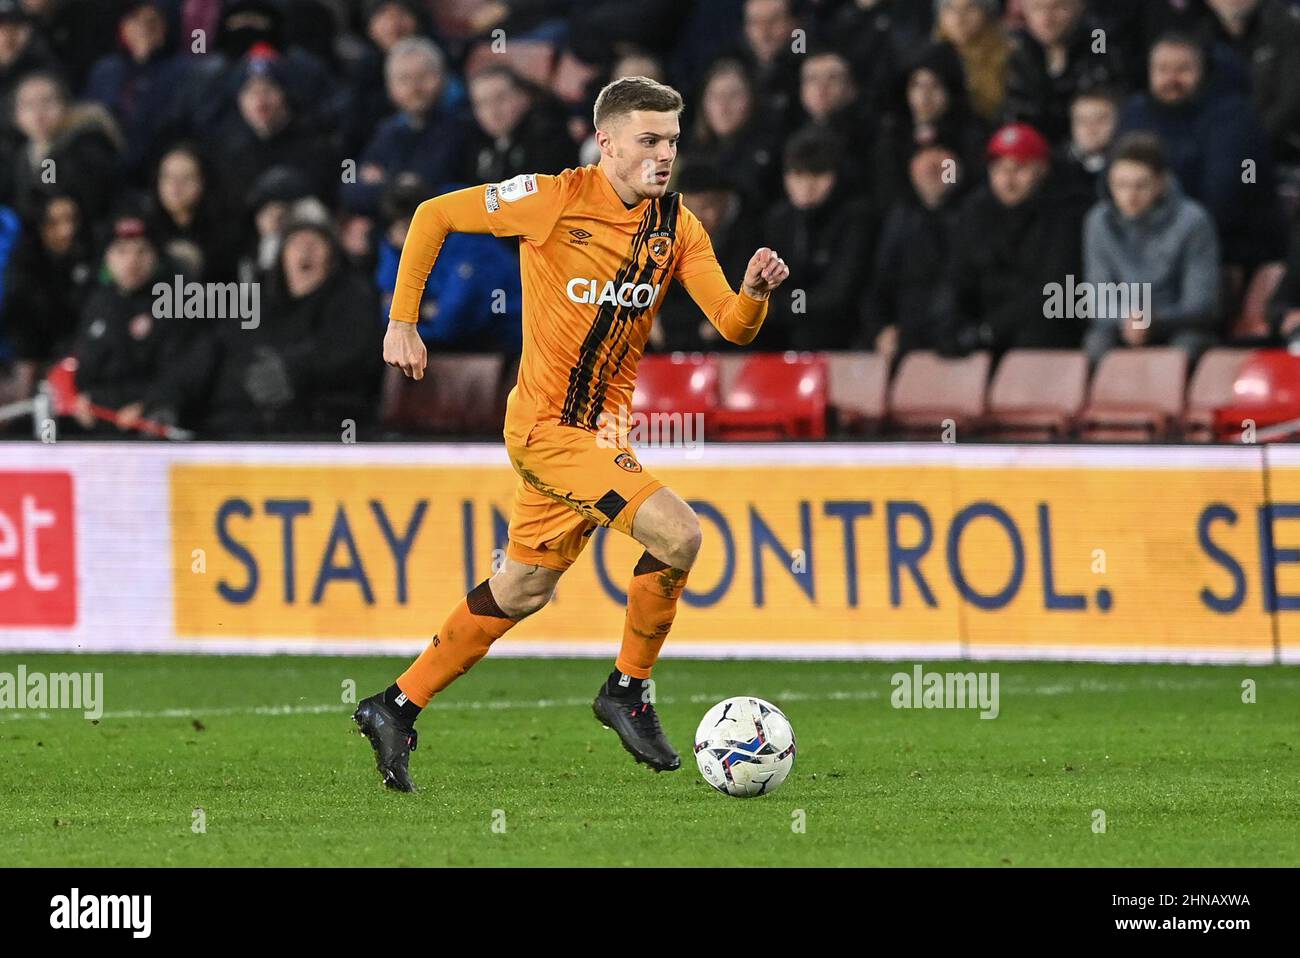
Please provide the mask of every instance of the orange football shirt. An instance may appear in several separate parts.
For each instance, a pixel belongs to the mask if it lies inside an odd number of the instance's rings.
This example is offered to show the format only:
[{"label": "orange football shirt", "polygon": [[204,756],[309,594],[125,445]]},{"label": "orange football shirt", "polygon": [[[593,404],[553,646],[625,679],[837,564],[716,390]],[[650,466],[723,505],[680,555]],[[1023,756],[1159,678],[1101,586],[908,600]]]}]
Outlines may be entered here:
[{"label": "orange football shirt", "polygon": [[390,313],[391,320],[415,323],[428,274],[449,231],[520,237],[523,339],[518,380],[509,397],[504,432],[507,439],[522,444],[534,423],[551,420],[596,432],[602,411],[616,417],[621,406],[630,413],[636,368],[670,280],[677,278],[724,338],[739,345],[752,342],[762,324],[768,304],[729,287],[703,226],[674,192],[627,208],[598,164],[553,175],[521,175],[502,182],[471,187],[427,200],[416,210],[403,248]]}]

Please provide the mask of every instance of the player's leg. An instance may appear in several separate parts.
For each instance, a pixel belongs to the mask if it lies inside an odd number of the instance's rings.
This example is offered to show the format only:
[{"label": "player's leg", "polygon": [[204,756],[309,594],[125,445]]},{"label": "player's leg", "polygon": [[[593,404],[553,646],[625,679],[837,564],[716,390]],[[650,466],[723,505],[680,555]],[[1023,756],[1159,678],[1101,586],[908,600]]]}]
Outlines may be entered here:
[{"label": "player's leg", "polygon": [[521,482],[516,490],[510,524],[510,541],[504,562],[490,578],[480,583],[455,605],[423,653],[386,690],[361,701],[353,718],[374,747],[377,766],[387,787],[403,791],[415,790],[409,774],[409,755],[417,744],[414,722],[433,697],[485,656],[492,644],[519,621],[541,609],[552,597],[557,581],[585,547],[592,524],[562,504],[558,504]]}]

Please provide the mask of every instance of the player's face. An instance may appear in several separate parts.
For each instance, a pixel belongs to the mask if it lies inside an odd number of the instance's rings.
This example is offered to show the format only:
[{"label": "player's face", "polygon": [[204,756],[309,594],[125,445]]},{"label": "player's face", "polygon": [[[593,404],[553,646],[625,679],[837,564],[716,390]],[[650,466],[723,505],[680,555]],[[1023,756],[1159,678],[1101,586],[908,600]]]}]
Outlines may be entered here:
[{"label": "player's face", "polygon": [[676,114],[645,111],[632,111],[615,122],[609,134],[608,151],[612,157],[615,175],[632,193],[641,198],[657,198],[664,195],[677,153],[680,128]]}]

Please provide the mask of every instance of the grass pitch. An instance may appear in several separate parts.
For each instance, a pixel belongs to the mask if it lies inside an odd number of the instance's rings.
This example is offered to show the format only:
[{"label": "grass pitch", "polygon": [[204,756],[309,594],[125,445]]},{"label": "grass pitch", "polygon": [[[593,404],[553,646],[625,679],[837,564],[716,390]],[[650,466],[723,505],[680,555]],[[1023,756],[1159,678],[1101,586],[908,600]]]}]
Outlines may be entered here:
[{"label": "grass pitch", "polygon": [[[368,743],[354,733],[343,691],[354,681],[358,698],[387,685],[407,661],[380,658],[10,655],[0,655],[0,671],[103,671],[106,712],[96,725],[74,712],[0,711],[0,866],[440,865],[471,866],[548,865],[1231,866],[1300,865],[1300,673],[1289,668],[934,662],[928,671],[998,671],[1001,715],[982,721],[975,710],[902,710],[891,707],[891,676],[914,664],[667,660],[656,670],[661,716],[685,763],[679,772],[658,775],[636,764],[590,714],[590,701],[609,667],[604,660],[485,660],[422,715],[412,769],[421,792],[402,796],[382,790]],[[757,800],[720,796],[699,777],[690,749],[695,725],[711,703],[734,694],[753,694],[773,700],[791,719],[800,746],[794,772],[781,790]],[[1242,703],[1244,679],[1256,682],[1258,703]],[[1105,833],[1094,831],[1098,808],[1105,813]]]}]

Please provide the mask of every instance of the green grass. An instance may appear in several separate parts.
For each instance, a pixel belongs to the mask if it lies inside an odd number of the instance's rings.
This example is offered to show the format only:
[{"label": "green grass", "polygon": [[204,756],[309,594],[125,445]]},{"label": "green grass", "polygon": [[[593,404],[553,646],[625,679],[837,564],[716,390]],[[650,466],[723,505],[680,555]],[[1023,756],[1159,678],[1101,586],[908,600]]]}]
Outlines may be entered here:
[{"label": "green grass", "polygon": [[[402,796],[381,790],[368,743],[352,732],[342,684],[354,679],[360,697],[388,683],[406,661],[372,658],[2,655],[0,671],[104,671],[105,715],[97,725],[71,712],[0,712],[0,865],[722,865],[1227,866],[1300,864],[1300,672],[1282,667],[1117,666],[1039,663],[930,663],[934,671],[984,669],[1000,673],[1001,711],[997,720],[980,720],[974,711],[893,709],[889,676],[913,664],[665,661],[656,672],[661,714],[686,763],[679,773],[657,775],[633,763],[587,705],[608,666],[597,660],[484,660],[424,714],[411,769],[422,791]],[[694,726],[710,703],[745,692],[770,698],[787,712],[798,736],[799,756],[792,776],[778,793],[748,801],[722,797],[703,782],[689,753]],[[1258,704],[1241,703],[1241,681],[1257,682]],[[1108,816],[1105,834],[1093,833],[1093,809]],[[206,813],[206,833],[191,830],[197,807]],[[797,809],[806,814],[806,832],[791,830]],[[505,832],[493,831],[494,810],[504,811]],[[296,711],[257,715],[275,705]]]}]

